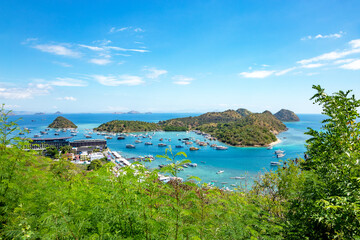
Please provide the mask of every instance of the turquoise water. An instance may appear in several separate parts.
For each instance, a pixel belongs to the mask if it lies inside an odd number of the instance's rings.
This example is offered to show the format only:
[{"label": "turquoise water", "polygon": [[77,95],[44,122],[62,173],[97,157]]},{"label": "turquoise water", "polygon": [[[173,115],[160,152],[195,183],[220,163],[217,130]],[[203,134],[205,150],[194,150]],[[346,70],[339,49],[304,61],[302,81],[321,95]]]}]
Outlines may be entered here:
[{"label": "turquoise water", "polygon": [[[201,178],[203,182],[215,181],[215,185],[221,187],[225,186],[231,188],[231,184],[237,184],[252,183],[263,171],[275,170],[278,166],[270,166],[270,161],[280,161],[275,157],[274,150],[280,149],[284,150],[286,154],[283,160],[289,158],[303,157],[305,149],[305,142],[308,136],[304,134],[309,126],[314,129],[319,129],[324,116],[320,115],[303,114],[299,115],[301,122],[285,123],[289,130],[278,135],[281,142],[268,151],[266,148],[242,148],[229,146],[228,150],[215,150],[208,146],[204,147],[199,147],[200,151],[190,151],[188,146],[180,149],[175,148],[175,145],[181,145],[179,138],[192,137],[203,141],[203,137],[191,132],[156,132],[153,136],[152,141],[153,145],[147,146],[143,144],[150,139],[142,139],[142,143],[135,144],[136,137],[129,136],[124,140],[117,140],[115,136],[113,139],[108,140],[108,147],[112,150],[118,151],[125,157],[133,157],[149,155],[154,156],[164,154],[166,148],[157,146],[161,137],[165,140],[162,142],[172,146],[174,152],[184,151],[191,161],[199,165],[195,168],[188,167],[178,175],[184,179],[191,175]],[[195,116],[200,114],[167,114],[123,114],[119,115],[109,114],[65,114],[61,115],[75,123],[79,128],[79,134],[72,139],[84,139],[84,135],[88,130],[98,126],[102,123],[116,119],[127,120],[138,120],[152,122],[156,122],[173,118],[189,116]],[[22,127],[29,127],[32,131],[29,138],[45,129],[58,115],[25,115],[23,116],[13,116],[11,119],[23,118],[17,123]],[[150,168],[159,167],[157,165],[167,163],[162,159],[157,159],[150,163],[145,164]],[[136,149],[127,149],[125,146],[130,143],[136,145]],[[70,136],[70,132],[60,132],[59,137],[66,136]],[[93,139],[103,139],[104,136],[93,134]],[[236,176],[245,177],[245,180],[230,179]],[[51,130],[46,137],[54,137],[54,130]],[[223,174],[215,174],[220,170],[224,170]],[[216,145],[225,145],[225,144],[215,141]],[[167,139],[171,139],[170,143]]]}]

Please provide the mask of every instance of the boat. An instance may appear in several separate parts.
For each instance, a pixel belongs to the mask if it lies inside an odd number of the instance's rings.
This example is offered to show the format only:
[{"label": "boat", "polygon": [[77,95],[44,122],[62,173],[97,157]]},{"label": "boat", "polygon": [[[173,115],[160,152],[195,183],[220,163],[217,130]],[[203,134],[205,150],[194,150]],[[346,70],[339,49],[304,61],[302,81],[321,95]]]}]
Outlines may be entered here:
[{"label": "boat", "polygon": [[126,138],[123,136],[118,136],[117,139],[120,140],[124,140]]},{"label": "boat", "polygon": [[277,154],[277,158],[280,158],[285,156],[285,154],[279,153],[281,154]]},{"label": "boat", "polygon": [[221,182],[221,184],[229,184],[226,182]]},{"label": "boat", "polygon": [[197,167],[197,164],[195,163],[189,163],[188,166],[193,167]]},{"label": "boat", "polygon": [[135,145],[129,144],[128,145],[127,143],[126,148],[135,148]]},{"label": "boat", "polygon": [[192,151],[196,151],[200,149],[198,148],[194,147],[190,147],[189,150]]},{"label": "boat", "polygon": [[236,185],[235,184],[231,184],[232,187],[236,187]]},{"label": "boat", "polygon": [[145,142],[145,145],[153,145],[152,142]]},{"label": "boat", "polygon": [[92,138],[92,136],[90,135],[85,135],[86,138]]},{"label": "boat", "polygon": [[218,146],[215,144],[211,144],[210,147],[215,148]]},{"label": "boat", "polygon": [[285,152],[281,150],[275,150],[275,154],[281,154]]},{"label": "boat", "polygon": [[33,138],[38,138],[42,136],[38,134],[37,134],[33,136],[35,137]]},{"label": "boat", "polygon": [[56,132],[55,134],[54,132],[54,135],[58,135],[60,134]]},{"label": "boat", "polygon": [[238,176],[236,177],[233,178],[240,180],[238,179],[245,179],[245,177],[241,177]]},{"label": "boat", "polygon": [[218,146],[217,145],[216,150],[227,150],[228,148],[229,147],[222,146]]},{"label": "boat", "polygon": [[136,140],[135,143],[142,143],[142,141],[140,140]]},{"label": "boat", "polygon": [[183,148],[185,147],[181,145],[177,145],[174,147],[179,148]]},{"label": "boat", "polygon": [[49,133],[45,131],[41,131],[40,133],[44,135]]},{"label": "boat", "polygon": [[271,162],[270,165],[274,166],[278,166],[282,164],[279,162]]},{"label": "boat", "polygon": [[266,148],[268,149],[269,150],[270,150],[274,147],[270,146]]},{"label": "boat", "polygon": [[[72,133],[71,136],[77,136],[77,134],[76,133]],[[60,135],[57,133],[55,133],[55,135]]]},{"label": "boat", "polygon": [[160,138],[159,141],[163,141],[163,138]]},{"label": "boat", "polygon": [[221,174],[225,172],[223,170],[219,170],[216,174]]},{"label": "boat", "polygon": [[25,133],[24,132],[20,132],[19,135],[25,135]]},{"label": "boat", "polygon": [[105,136],[105,139],[112,139],[112,137],[110,136]]},{"label": "boat", "polygon": [[186,141],[185,144],[188,145],[192,145],[193,143],[194,142]]},{"label": "boat", "polygon": [[188,168],[188,165],[186,164],[180,165],[184,168]]},{"label": "boat", "polygon": [[166,147],[167,145],[163,143],[159,143],[158,146],[159,147]]}]

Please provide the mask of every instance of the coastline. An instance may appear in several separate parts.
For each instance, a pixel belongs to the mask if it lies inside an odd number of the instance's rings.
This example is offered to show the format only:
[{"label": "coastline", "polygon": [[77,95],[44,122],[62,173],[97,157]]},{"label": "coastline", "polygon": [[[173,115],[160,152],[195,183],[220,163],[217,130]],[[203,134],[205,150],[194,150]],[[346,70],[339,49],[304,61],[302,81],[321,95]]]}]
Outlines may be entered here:
[{"label": "coastline", "polygon": [[268,145],[270,147],[271,146],[272,147],[282,142],[278,137],[277,140],[273,142]]}]

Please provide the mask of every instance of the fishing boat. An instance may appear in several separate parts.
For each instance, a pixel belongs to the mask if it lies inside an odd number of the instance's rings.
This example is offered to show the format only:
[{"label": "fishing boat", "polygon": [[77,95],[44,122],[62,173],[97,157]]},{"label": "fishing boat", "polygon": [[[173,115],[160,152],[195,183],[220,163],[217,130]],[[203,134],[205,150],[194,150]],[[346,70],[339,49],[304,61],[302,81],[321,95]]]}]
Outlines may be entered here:
[{"label": "fishing boat", "polygon": [[221,174],[225,172],[223,170],[219,170],[216,174]]},{"label": "fishing boat", "polygon": [[194,147],[190,147],[189,150],[192,151],[196,151],[200,149],[198,148]]},{"label": "fishing boat", "polygon": [[229,147],[222,146],[218,146],[217,145],[216,150],[227,150],[228,148]]},{"label": "fishing boat", "polygon": [[153,145],[152,142],[145,142],[145,145]]},{"label": "fishing boat", "polygon": [[135,148],[135,145],[129,144],[128,145],[127,143],[126,148]]}]

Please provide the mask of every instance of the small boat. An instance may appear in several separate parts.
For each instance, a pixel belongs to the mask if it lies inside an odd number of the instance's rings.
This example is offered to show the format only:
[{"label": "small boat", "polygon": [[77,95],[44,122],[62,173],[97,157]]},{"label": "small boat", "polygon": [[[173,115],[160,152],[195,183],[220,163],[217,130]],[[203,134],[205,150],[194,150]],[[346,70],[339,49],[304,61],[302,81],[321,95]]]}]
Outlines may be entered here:
[{"label": "small boat", "polygon": [[278,166],[282,164],[279,162],[271,162],[270,165],[273,166]]},{"label": "small boat", "polygon": [[37,134],[33,136],[35,137],[33,138],[38,138],[42,136],[38,134]]},{"label": "small boat", "polygon": [[194,142],[186,141],[185,144],[188,145],[192,145],[193,143]]},{"label": "small boat", "polygon": [[211,144],[210,147],[215,148],[218,146],[215,144]]},{"label": "small boat", "polygon": [[54,132],[54,135],[58,135],[60,134],[56,132],[55,134]]},{"label": "small boat", "polygon": [[118,136],[117,139],[120,140],[124,140],[126,138],[123,136]]},{"label": "small boat", "polygon": [[[72,133],[71,136],[77,136],[77,134],[76,133]],[[55,135],[60,135],[57,133],[55,133]]]},{"label": "small boat", "polygon": [[159,143],[158,146],[159,147],[166,147],[167,145],[163,143]]},{"label": "small boat", "polygon": [[160,138],[159,141],[163,141],[163,138]]},{"label": "small boat", "polygon": [[112,139],[112,137],[110,136],[105,136],[105,139]]},{"label": "small boat", "polygon": [[20,132],[19,135],[24,135],[25,133],[24,132]]},{"label": "small boat", "polygon": [[280,158],[285,156],[285,154],[279,153],[281,154],[277,154],[277,158]]},{"label": "small boat", "polygon": [[216,180],[212,180],[211,182],[215,183],[219,181]]},{"label": "small boat", "polygon": [[216,174],[221,174],[225,172],[223,170],[219,170]]},{"label": "small boat", "polygon": [[222,146],[218,146],[217,145],[216,150],[227,150],[228,148],[229,147]]},{"label": "small boat", "polygon": [[174,147],[179,148],[183,148],[185,147],[181,145],[177,145]]},{"label": "small boat", "polygon": [[190,147],[189,150],[192,151],[196,151],[200,149],[198,148],[194,147]]},{"label": "small boat", "polygon": [[85,135],[86,138],[92,138],[92,136],[90,135]]},{"label": "small boat", "polygon": [[127,143],[126,148],[135,148],[135,145],[129,144],[128,145]]},{"label": "small boat", "polygon": [[231,184],[232,187],[236,187],[236,185],[235,184]]},{"label": "small boat", "polygon": [[285,152],[281,150],[275,150],[275,154],[281,154]]},{"label": "small boat", "polygon": [[142,143],[142,141],[140,140],[136,140],[135,143]]},{"label": "small boat", "polygon": [[180,165],[184,168],[188,168],[188,165],[186,164]]},{"label": "small boat", "polygon": [[274,147],[270,146],[266,148],[268,149],[266,150],[270,150]]},{"label": "small boat", "polygon": [[237,176],[237,177],[234,178],[239,180],[240,179],[245,179],[245,177],[241,177]]},{"label": "small boat", "polygon": [[40,133],[44,135],[49,133],[45,131],[41,131]]},{"label": "small boat", "polygon": [[189,163],[188,165],[191,167],[197,167],[197,164],[195,163]]},{"label": "small boat", "polygon": [[152,142],[145,142],[145,145],[153,145]]}]

